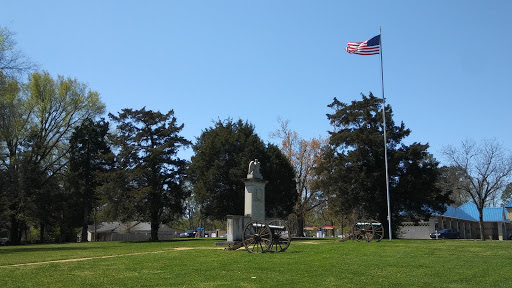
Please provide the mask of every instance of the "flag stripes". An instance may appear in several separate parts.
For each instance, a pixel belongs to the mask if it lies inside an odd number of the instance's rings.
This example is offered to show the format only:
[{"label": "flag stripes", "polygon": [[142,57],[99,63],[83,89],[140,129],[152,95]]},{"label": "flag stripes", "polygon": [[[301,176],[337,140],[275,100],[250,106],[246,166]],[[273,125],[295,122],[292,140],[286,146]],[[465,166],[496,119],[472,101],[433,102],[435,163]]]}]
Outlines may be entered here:
[{"label": "flag stripes", "polygon": [[378,35],[366,41],[362,42],[348,42],[348,44],[346,48],[345,49],[348,53],[352,54],[363,55],[375,55],[380,53],[380,35]]}]

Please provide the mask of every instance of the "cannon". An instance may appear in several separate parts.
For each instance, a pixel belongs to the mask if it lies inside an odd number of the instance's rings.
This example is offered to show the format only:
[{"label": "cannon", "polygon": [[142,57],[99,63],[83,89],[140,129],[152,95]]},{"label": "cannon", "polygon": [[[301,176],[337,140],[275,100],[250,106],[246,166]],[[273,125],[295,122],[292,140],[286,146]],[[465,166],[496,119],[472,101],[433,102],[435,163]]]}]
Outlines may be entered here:
[{"label": "cannon", "polygon": [[353,240],[360,241],[364,240],[370,242],[374,240],[378,242],[382,240],[384,236],[384,228],[381,223],[375,220],[359,220],[353,227],[353,231],[352,238]]},{"label": "cannon", "polygon": [[256,221],[252,221],[247,224],[244,229],[242,242],[248,252],[253,253],[280,252],[284,252],[289,246],[291,241],[291,237],[287,223],[283,220],[273,220],[268,222]]}]

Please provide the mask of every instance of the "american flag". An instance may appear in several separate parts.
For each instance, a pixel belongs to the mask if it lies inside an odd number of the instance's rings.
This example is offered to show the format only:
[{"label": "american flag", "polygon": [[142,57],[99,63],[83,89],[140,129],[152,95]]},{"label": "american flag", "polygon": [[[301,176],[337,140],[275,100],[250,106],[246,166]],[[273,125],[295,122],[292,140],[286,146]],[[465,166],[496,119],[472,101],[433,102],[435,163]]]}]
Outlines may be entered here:
[{"label": "american flag", "polygon": [[380,53],[380,35],[378,35],[366,41],[362,42],[348,42],[348,44],[346,48],[345,49],[348,53],[352,54],[365,55],[375,55]]}]

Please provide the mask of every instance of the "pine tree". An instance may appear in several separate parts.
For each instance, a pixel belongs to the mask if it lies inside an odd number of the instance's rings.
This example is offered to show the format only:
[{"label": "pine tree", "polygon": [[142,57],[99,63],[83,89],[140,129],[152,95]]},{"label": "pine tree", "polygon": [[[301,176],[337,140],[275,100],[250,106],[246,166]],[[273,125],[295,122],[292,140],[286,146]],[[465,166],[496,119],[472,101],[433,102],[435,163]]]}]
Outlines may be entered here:
[{"label": "pine tree", "polygon": [[[335,205],[340,213],[347,215],[354,211],[359,218],[376,219],[383,223],[387,223],[387,198],[382,119],[382,100],[370,94],[369,96],[362,95],[362,100],[353,102],[349,105],[341,102],[336,99],[329,106],[335,113],[327,115],[334,130],[330,132],[330,143],[324,154],[324,158],[320,171],[322,175],[321,185],[326,193],[331,195],[331,205]],[[386,120],[388,160],[392,222],[395,230],[403,217],[408,216],[416,217],[427,216],[434,211],[444,211],[444,204],[450,202],[448,194],[444,193],[435,185],[438,174],[438,163],[427,151],[429,145],[414,143],[408,146],[402,142],[411,132],[402,122],[398,127],[394,124],[391,106],[386,105]]]}]

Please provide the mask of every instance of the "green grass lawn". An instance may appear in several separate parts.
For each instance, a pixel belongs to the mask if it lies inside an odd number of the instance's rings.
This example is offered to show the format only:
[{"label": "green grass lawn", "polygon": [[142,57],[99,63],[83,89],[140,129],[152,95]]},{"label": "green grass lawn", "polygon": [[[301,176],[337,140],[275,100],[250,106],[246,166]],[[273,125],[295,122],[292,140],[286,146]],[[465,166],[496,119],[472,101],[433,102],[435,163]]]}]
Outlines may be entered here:
[{"label": "green grass lawn", "polygon": [[[214,247],[215,239],[190,239],[155,243],[137,242],[112,242],[78,243],[55,245],[33,245],[9,247],[0,247],[0,287],[7,287],[508,287],[512,286],[512,241],[498,241],[418,240],[398,240],[377,242],[336,242],[332,240],[294,240],[287,251],[283,253],[250,254],[243,249],[235,251],[223,251]],[[51,261],[88,258],[82,261],[52,262]],[[13,264],[39,263],[19,266]]]}]

